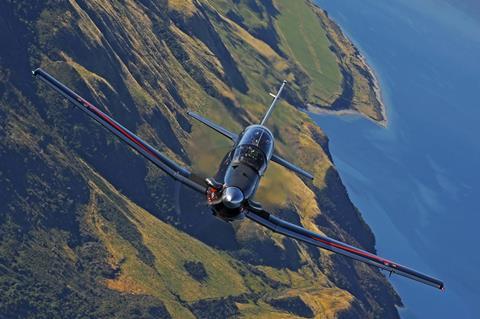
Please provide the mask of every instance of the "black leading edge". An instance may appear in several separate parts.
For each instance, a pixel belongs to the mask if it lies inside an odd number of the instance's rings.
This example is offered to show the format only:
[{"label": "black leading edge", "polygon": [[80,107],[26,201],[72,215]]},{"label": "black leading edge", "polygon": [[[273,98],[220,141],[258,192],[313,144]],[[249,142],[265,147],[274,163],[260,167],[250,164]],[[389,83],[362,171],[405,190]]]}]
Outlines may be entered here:
[{"label": "black leading edge", "polygon": [[206,192],[206,184],[202,185],[191,179],[192,175],[189,170],[179,165],[155,149],[136,135],[111,118],[92,104],[74,92],[45,71],[39,68],[31,73],[43,81],[70,101],[82,111],[105,127],[114,134],[173,178],[178,180],[193,189],[203,193]]},{"label": "black leading edge", "polygon": [[66,98],[79,108],[169,175],[189,187],[205,195],[214,215],[226,221],[231,221],[241,219],[245,217],[273,231],[303,242],[334,252],[385,270],[443,290],[444,282],[373,254],[290,223],[276,217],[263,209],[261,205],[253,200],[261,178],[264,174],[270,161],[274,162],[287,168],[308,179],[313,179],[313,175],[307,172],[284,159],[274,153],[274,137],[270,130],[264,125],[269,118],[286,84],[286,80],[281,85],[261,123],[248,126],[238,135],[192,111],[187,114],[235,142],[234,146],[225,157],[215,177],[200,180],[189,171],[155,149],[147,143],[103,112],[67,87],[42,69],[36,69],[32,73]]}]

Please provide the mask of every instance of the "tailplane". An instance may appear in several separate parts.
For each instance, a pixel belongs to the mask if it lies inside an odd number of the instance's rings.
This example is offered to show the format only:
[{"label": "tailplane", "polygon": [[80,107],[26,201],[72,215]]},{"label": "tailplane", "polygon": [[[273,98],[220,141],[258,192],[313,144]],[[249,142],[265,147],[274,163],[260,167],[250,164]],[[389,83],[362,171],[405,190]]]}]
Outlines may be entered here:
[{"label": "tailplane", "polygon": [[296,173],[313,181],[314,177],[311,173],[307,172],[301,168],[291,163],[286,160],[275,154],[274,153],[270,161],[272,161]]},{"label": "tailplane", "polygon": [[187,114],[205,125],[213,129],[219,133],[229,138],[233,141],[236,142],[238,135],[209,120],[203,117],[197,113],[196,112],[188,111]]}]

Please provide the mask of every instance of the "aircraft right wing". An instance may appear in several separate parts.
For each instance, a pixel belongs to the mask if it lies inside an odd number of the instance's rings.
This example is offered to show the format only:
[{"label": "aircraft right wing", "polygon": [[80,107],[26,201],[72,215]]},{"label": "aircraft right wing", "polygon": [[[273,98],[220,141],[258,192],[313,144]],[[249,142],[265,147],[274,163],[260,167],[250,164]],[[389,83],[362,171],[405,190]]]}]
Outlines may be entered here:
[{"label": "aircraft right wing", "polygon": [[207,185],[201,179],[196,177],[187,169],[179,165],[169,158],[155,149],[136,135],[127,129],[89,102],[80,96],[42,69],[38,68],[31,73],[40,79],[66,98],[76,106],[111,132],[166,173],[175,179],[181,182],[187,186],[201,193],[206,193]]},{"label": "aircraft right wing", "polygon": [[255,222],[273,231],[295,239],[351,258],[402,276],[421,282],[439,289],[444,290],[444,282],[424,274],[418,272],[414,270],[360,249],[311,231],[283,220],[263,210],[254,208],[245,212],[245,216]]}]

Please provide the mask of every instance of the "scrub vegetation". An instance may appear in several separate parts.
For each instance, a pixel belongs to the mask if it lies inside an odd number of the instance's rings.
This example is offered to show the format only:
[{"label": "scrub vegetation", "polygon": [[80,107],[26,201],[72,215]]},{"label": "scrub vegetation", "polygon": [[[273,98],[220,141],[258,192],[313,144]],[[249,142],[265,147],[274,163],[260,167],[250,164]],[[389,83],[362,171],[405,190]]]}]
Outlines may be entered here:
[{"label": "scrub vegetation", "polygon": [[306,1],[134,0],[6,1],[0,3],[0,196],[0,318],[30,317],[47,318],[196,318],[252,317],[259,318],[336,317],[398,318],[396,306],[402,303],[380,271],[284,238],[245,221],[231,225],[215,219],[203,204],[204,198],[181,187],[41,83],[28,76],[33,68],[41,66],[159,149],[200,174],[212,175],[231,142],[185,117],[186,110],[194,110],[237,133],[249,123],[257,123],[272,99],[269,95],[285,78],[290,82],[283,100],[268,123],[277,138],[276,152],[315,174],[315,182],[307,182],[276,164],[270,166],[257,198],[284,218],[374,252],[374,236],[349,199],[329,157],[326,135],[300,110],[308,105],[314,108],[355,109],[376,120],[382,120],[371,79],[355,48],[321,10]]}]

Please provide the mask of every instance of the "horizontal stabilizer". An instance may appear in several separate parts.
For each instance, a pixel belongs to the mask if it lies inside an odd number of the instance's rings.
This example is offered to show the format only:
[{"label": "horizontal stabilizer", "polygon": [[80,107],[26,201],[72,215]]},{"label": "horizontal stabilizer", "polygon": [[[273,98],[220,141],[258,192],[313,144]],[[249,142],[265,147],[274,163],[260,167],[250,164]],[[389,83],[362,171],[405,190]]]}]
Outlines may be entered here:
[{"label": "horizontal stabilizer", "polygon": [[275,154],[274,154],[271,159],[272,161],[289,169],[297,173],[298,174],[303,176],[309,179],[314,179],[314,176],[306,171],[291,163]]},{"label": "horizontal stabilizer", "polygon": [[207,119],[203,117],[197,113],[196,112],[188,111],[187,114],[199,121],[205,125],[213,129],[223,135],[229,138],[233,141],[236,142],[238,135],[234,133]]}]

